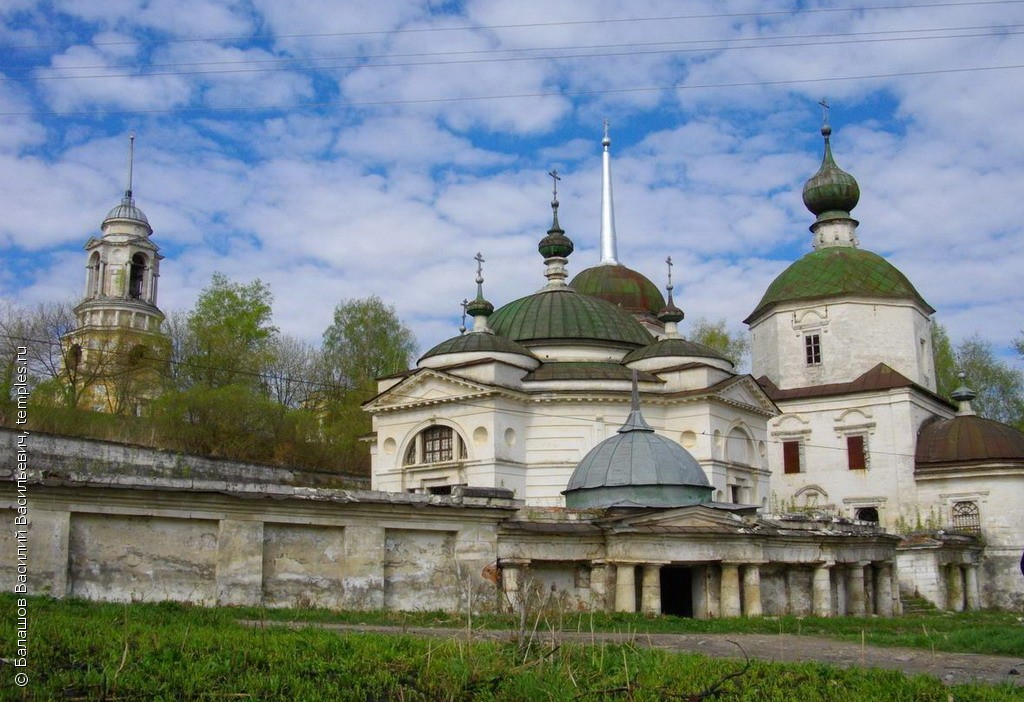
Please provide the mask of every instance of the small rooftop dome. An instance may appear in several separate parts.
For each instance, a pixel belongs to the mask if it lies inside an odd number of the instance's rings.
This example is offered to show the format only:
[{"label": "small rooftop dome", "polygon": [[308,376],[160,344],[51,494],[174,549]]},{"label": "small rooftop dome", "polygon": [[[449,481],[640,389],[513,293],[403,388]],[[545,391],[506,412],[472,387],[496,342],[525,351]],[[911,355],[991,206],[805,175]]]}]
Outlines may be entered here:
[{"label": "small rooftop dome", "polygon": [[644,419],[639,409],[636,379],[634,375],[632,412],[616,435],[601,442],[588,453],[575,469],[564,492],[567,508],[618,507],[670,508],[710,502],[713,489],[696,459],[679,444],[654,432]]}]

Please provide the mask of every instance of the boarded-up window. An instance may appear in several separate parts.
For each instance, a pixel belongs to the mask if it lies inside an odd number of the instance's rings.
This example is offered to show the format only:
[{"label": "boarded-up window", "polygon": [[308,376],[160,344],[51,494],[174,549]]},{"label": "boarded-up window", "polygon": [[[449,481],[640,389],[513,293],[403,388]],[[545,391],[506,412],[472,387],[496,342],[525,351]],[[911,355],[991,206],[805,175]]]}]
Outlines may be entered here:
[{"label": "boarded-up window", "polygon": [[799,441],[783,441],[784,471],[786,474],[801,473],[800,450],[800,445]]},{"label": "boarded-up window", "polygon": [[860,435],[847,437],[848,464],[849,470],[864,470],[867,466],[864,436]]}]

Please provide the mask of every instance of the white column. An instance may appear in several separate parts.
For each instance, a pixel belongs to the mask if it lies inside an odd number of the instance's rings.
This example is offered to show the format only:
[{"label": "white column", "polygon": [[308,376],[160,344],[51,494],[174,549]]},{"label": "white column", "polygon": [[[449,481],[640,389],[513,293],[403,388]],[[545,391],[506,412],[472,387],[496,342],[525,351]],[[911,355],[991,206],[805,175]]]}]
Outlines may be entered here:
[{"label": "white column", "polygon": [[847,578],[848,606],[848,614],[855,616],[865,616],[865,597],[864,562],[849,564]]},{"label": "white column", "polygon": [[661,614],[660,564],[645,564],[642,568],[642,576],[641,605],[642,611],[646,614]]},{"label": "white column", "polygon": [[741,617],[741,607],[739,565],[732,563],[722,563],[721,568],[721,608],[723,617]]},{"label": "white column", "polygon": [[960,563],[953,563],[948,566],[947,573],[947,607],[950,611],[959,612],[963,611],[964,607],[964,597],[963,576]]},{"label": "white column", "polygon": [[615,611],[620,612],[636,612],[635,572],[635,564],[617,564],[615,595]]},{"label": "white column", "polygon": [[890,562],[883,562],[878,564],[875,572],[876,594],[876,604],[875,611],[879,616],[888,617],[893,616],[894,611],[891,573],[892,565]]},{"label": "white column", "polygon": [[966,591],[966,605],[968,610],[977,610],[981,608],[981,603],[978,573],[979,567],[975,564],[970,564],[965,567]]},{"label": "white column", "polygon": [[744,616],[749,617],[759,617],[763,615],[762,605],[759,564],[749,564],[744,567],[743,574],[743,602]]},{"label": "white column", "polygon": [[833,617],[832,594],[830,564],[823,563],[815,566],[813,574],[812,589],[812,606],[814,615],[820,617]]}]

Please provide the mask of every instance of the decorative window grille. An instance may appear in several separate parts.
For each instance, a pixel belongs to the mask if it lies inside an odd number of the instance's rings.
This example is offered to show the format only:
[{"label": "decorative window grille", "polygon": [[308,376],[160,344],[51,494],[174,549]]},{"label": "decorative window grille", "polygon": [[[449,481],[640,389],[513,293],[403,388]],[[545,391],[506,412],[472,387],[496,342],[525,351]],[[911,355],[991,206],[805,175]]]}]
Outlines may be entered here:
[{"label": "decorative window grille", "polygon": [[952,509],[952,527],[954,531],[979,534],[981,530],[980,511],[977,503],[970,501],[961,501],[953,504]]}]

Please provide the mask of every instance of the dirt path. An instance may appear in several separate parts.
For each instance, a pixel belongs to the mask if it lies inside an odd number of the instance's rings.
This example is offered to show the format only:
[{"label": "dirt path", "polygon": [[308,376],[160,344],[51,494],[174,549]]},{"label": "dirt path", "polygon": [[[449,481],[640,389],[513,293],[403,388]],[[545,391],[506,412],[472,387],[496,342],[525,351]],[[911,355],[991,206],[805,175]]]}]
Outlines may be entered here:
[{"label": "dirt path", "polygon": [[[752,658],[772,662],[797,662],[816,661],[837,666],[897,669],[908,675],[924,674],[932,676],[948,684],[977,682],[991,684],[1007,683],[1024,687],[1024,652],[1017,658],[977,654],[934,652],[918,649],[865,646],[826,638],[786,634],[774,635],[752,634],[637,634],[560,632],[557,636],[559,641],[586,643],[615,643],[632,642],[637,645],[679,652],[692,653],[715,657],[744,658],[736,643]],[[365,632],[465,639],[467,632],[463,629],[334,624],[298,622],[244,621],[247,626],[284,626],[295,629],[313,627],[342,632]],[[501,640],[509,638],[509,632],[498,630],[474,630],[474,640]]]}]

